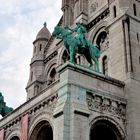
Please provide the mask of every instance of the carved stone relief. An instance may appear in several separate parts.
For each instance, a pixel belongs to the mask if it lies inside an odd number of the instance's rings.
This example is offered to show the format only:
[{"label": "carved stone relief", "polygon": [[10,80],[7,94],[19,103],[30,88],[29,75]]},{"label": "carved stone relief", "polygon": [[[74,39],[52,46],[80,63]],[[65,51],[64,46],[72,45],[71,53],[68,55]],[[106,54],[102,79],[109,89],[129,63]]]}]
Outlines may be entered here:
[{"label": "carved stone relief", "polygon": [[95,18],[88,24],[86,28],[88,29],[86,30],[91,30],[89,29],[93,28],[93,26],[94,26],[101,21],[108,17],[110,12],[108,7],[105,11]]},{"label": "carved stone relief", "polygon": [[105,51],[109,46],[109,39],[107,34],[105,37],[104,35],[101,39],[100,44],[101,52]]},{"label": "carved stone relief", "polygon": [[13,130],[15,126],[18,125],[19,127],[19,124],[21,120],[21,119],[25,114],[29,114],[30,119],[29,120],[29,125],[31,124],[31,120],[35,117],[36,114],[40,113],[45,109],[48,113],[52,114],[50,115],[52,116],[54,108],[55,108],[56,103],[58,96],[57,92],[56,94],[53,95],[47,98],[46,98],[31,108],[25,112],[23,112],[25,113],[18,116],[14,118],[16,119],[10,121],[6,124],[5,125],[3,128],[5,129],[5,132],[6,130],[8,134],[8,131],[12,128]]},{"label": "carved stone relief", "polygon": [[95,2],[91,4],[90,9],[90,13],[91,13],[95,12],[98,7],[98,2]]},{"label": "carved stone relief", "polygon": [[118,101],[114,99],[110,99],[109,97],[100,96],[98,95],[94,95],[92,96],[87,96],[87,101],[88,107],[90,110],[98,112],[103,113],[109,114],[120,118],[125,119],[126,113],[126,104],[124,102]]},{"label": "carved stone relief", "polygon": [[108,49],[109,45],[109,36],[108,38],[109,35],[110,34],[105,31],[103,31],[99,33],[97,37],[97,40],[95,41],[99,48],[101,52],[103,52]]},{"label": "carved stone relief", "polygon": [[140,0],[136,0],[136,1],[140,3]]}]

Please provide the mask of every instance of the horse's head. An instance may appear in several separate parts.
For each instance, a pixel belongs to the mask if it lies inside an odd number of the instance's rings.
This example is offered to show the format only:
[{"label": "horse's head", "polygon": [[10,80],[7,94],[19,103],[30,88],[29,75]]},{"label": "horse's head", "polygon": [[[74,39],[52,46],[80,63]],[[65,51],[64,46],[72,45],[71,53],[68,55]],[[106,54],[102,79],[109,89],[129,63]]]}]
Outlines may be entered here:
[{"label": "horse's head", "polygon": [[52,34],[53,36],[57,36],[61,34],[63,30],[64,29],[60,26],[56,26],[54,29],[53,33]]}]

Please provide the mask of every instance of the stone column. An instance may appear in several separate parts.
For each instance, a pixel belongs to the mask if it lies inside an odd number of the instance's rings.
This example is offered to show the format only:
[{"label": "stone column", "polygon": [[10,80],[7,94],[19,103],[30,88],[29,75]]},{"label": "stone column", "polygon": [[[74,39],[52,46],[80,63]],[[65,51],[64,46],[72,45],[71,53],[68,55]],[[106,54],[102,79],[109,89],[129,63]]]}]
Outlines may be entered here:
[{"label": "stone column", "polygon": [[88,13],[87,10],[88,12],[87,4],[87,0],[75,0],[75,23],[80,21],[82,23],[87,24],[88,17]]},{"label": "stone column", "polygon": [[67,0],[66,2],[66,0],[62,2],[62,6],[63,16],[63,21],[64,25],[68,25],[68,26],[72,25],[73,21],[73,1],[71,0],[72,1]]},{"label": "stone column", "polygon": [[129,21],[130,23],[129,19],[130,21],[129,17],[125,17],[123,20],[123,26],[124,30],[123,28],[124,32],[124,37],[125,47],[124,45],[125,49],[125,51],[126,55],[125,53],[126,57],[126,72],[132,72],[133,71],[132,62],[131,49],[130,34],[129,27],[130,29],[129,25],[130,27],[129,23],[130,25]]}]

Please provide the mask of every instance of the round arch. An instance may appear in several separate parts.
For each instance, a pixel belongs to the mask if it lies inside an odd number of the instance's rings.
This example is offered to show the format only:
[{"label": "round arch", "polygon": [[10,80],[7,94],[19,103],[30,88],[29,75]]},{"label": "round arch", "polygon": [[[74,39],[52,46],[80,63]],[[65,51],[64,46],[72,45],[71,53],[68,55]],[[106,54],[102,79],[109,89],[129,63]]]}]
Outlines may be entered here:
[{"label": "round arch", "polygon": [[10,139],[11,140],[19,140],[21,139],[17,136],[15,136]]},{"label": "round arch", "polygon": [[55,59],[52,61],[47,65],[46,65],[44,73],[45,81],[46,81],[48,85],[55,81],[56,79],[56,73],[57,75],[56,70],[57,62],[56,64],[57,60]]},{"label": "round arch", "polygon": [[60,65],[64,63],[66,59],[67,61],[69,58],[68,59],[68,55],[66,51],[65,47],[62,47],[62,50],[61,48],[58,60],[58,65]]},{"label": "round arch", "polygon": [[91,122],[90,135],[90,140],[94,139],[95,140],[100,140],[104,139],[111,140],[124,140],[125,138],[125,134],[123,130],[118,123],[111,118],[110,118],[106,116],[101,116],[96,118]]},{"label": "round arch", "polygon": [[44,72],[44,76],[47,75],[51,68],[52,67],[57,65],[57,59],[54,59],[50,61],[48,62],[50,63],[46,64]]},{"label": "round arch", "polygon": [[47,79],[47,84],[49,85],[55,81],[56,79],[56,66],[54,65],[51,67],[50,68],[48,72]]},{"label": "round arch", "polygon": [[47,124],[49,124],[53,131],[53,124],[51,118],[51,116],[47,113],[49,112],[44,111],[43,112],[36,114],[32,120],[31,121],[29,128],[29,135],[28,136],[30,140],[30,138],[33,133],[33,132],[38,124],[40,124],[40,122],[47,122]]},{"label": "round arch", "polygon": [[109,74],[108,73],[108,59],[107,55],[104,55],[102,59],[102,73],[105,75]]},{"label": "round arch", "polygon": [[[92,32],[89,37],[90,40],[94,41],[96,39],[97,34],[99,34],[99,32],[104,31],[105,31],[105,27],[106,28],[108,23],[106,22],[108,21],[104,21],[102,22],[95,27],[91,32]],[[95,43],[96,42],[94,42],[94,43]]]},{"label": "round arch", "polygon": [[13,130],[9,132],[5,137],[6,140],[14,140],[15,137],[15,140],[20,140],[20,135],[21,137],[20,132],[20,127],[16,127],[12,129]]},{"label": "round arch", "polygon": [[91,39],[93,43],[96,44],[100,51],[103,52],[109,47],[109,35],[107,29],[106,31],[107,23],[108,22],[104,21],[97,26],[95,28],[92,32],[90,36],[90,41]]},{"label": "round arch", "polygon": [[53,140],[53,130],[49,122],[45,120],[40,121],[37,125],[36,125],[31,134],[30,139],[31,140]]}]

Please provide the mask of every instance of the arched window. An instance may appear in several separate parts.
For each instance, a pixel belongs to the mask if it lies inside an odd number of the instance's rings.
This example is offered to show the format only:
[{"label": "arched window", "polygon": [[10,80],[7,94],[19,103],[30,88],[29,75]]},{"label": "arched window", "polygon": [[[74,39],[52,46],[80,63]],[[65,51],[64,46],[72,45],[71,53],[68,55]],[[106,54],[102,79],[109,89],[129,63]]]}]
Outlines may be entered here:
[{"label": "arched window", "polygon": [[50,124],[49,123],[49,122],[43,120],[42,122],[41,120],[41,122],[37,124],[32,133],[29,139],[32,140],[53,140],[53,130]]},{"label": "arched window", "polygon": [[64,64],[69,58],[69,57],[66,50],[65,50],[62,56],[62,64]]},{"label": "arched window", "polygon": [[56,75],[56,69],[54,68],[52,69],[51,70],[49,75],[48,84],[49,85],[55,81]]},{"label": "arched window", "polygon": [[37,95],[39,92],[39,85],[36,85],[34,88],[34,95]]},{"label": "arched window", "polygon": [[93,125],[90,131],[90,140],[104,140],[102,139],[107,140],[123,140],[122,136],[120,132],[116,126],[110,122],[106,120],[101,120],[99,121],[94,124]]},{"label": "arched window", "polygon": [[105,51],[108,47],[109,43],[108,37],[106,31],[102,31],[98,36],[96,42],[96,43],[98,47],[101,52]]},{"label": "arched window", "polygon": [[137,16],[136,4],[133,4],[133,7],[134,15]]},{"label": "arched window", "polygon": [[50,78],[52,79],[53,82],[55,79],[56,72],[55,68],[53,68],[50,74]]},{"label": "arched window", "polygon": [[34,48],[34,53],[36,53],[36,45]]},{"label": "arched window", "polygon": [[114,18],[117,16],[116,6],[113,6],[113,12],[114,16],[113,14]]},{"label": "arched window", "polygon": [[102,60],[102,64],[103,74],[107,75],[108,73],[108,63],[107,56],[104,56]]},{"label": "arched window", "polygon": [[14,136],[14,137],[9,140],[20,140],[18,136]]},{"label": "arched window", "polygon": [[31,72],[31,82],[33,79],[33,72]]},{"label": "arched window", "polygon": [[40,44],[40,52],[42,49],[42,44]]},{"label": "arched window", "polygon": [[137,40],[139,43],[139,33],[137,33]]}]

